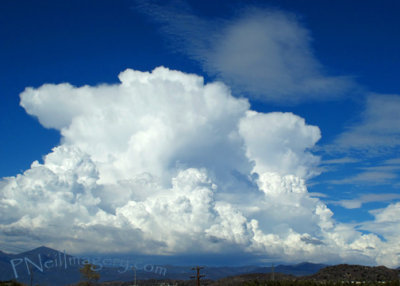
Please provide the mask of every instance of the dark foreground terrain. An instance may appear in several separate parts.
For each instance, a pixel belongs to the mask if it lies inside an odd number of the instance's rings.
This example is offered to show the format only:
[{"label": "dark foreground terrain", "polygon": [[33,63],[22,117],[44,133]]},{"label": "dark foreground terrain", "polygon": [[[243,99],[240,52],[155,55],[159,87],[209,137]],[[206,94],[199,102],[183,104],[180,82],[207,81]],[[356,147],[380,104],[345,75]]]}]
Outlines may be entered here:
[{"label": "dark foreground terrain", "polygon": [[[203,279],[200,285],[215,286],[233,286],[237,285],[256,286],[260,285],[275,286],[286,286],[297,285],[301,286],[340,285],[377,285],[400,286],[399,281],[400,270],[390,269],[383,266],[373,267],[354,265],[340,264],[342,265],[330,266],[326,267],[320,270],[316,273],[312,275],[300,276],[278,273],[253,273],[231,276],[215,280]],[[193,286],[197,284],[195,280],[151,280],[137,281],[138,285],[160,285]],[[122,286],[134,285],[133,281],[129,282],[107,282],[98,285],[118,286]]]},{"label": "dark foreground terrain", "polygon": [[[134,264],[123,264],[121,259],[117,260],[103,259],[101,265],[98,259],[92,265],[96,271],[92,271],[95,275],[90,284],[86,283],[88,276],[83,276],[81,270],[86,263],[84,258],[77,258],[62,252],[45,247],[40,247],[30,251],[18,254],[8,254],[0,251],[0,285],[30,285],[51,286],[106,285],[110,286],[129,285],[134,285],[135,274],[137,279],[136,285],[164,285],[189,286],[196,285],[195,280],[190,278],[195,274],[190,266],[153,265],[141,263],[142,268],[130,267]],[[301,285],[339,285],[346,284],[359,285],[394,285],[399,286],[399,269],[390,269],[383,266],[372,267],[346,264],[331,266],[309,263],[301,263],[294,265],[280,265],[273,267],[245,266],[237,267],[205,267],[200,273],[206,276],[202,278],[201,285],[219,286],[232,285],[268,285],[272,286]],[[111,261],[119,261],[120,264],[109,265]],[[33,275],[29,275],[31,270]]]},{"label": "dark foreground terrain", "polygon": [[[208,286],[234,286],[238,285],[253,286],[259,286],[263,285],[270,286],[290,286],[294,285],[305,286],[318,286],[325,285],[329,286],[344,285],[375,285],[400,286],[399,279],[400,270],[390,269],[383,266],[373,267],[342,264],[343,265],[329,266],[324,268],[312,275],[300,276],[278,273],[251,273],[231,276],[215,280],[202,278],[201,285]],[[168,286],[196,286],[196,280],[162,279],[137,280],[136,285],[147,286],[153,285]],[[73,286],[95,285],[98,286],[126,286],[135,285],[134,281],[122,281],[104,282],[98,283],[81,281],[81,282],[68,285]],[[0,285],[21,286],[30,284],[24,284],[13,281],[0,282]],[[206,273],[206,267],[203,272]],[[41,284],[32,284],[36,286]]]}]

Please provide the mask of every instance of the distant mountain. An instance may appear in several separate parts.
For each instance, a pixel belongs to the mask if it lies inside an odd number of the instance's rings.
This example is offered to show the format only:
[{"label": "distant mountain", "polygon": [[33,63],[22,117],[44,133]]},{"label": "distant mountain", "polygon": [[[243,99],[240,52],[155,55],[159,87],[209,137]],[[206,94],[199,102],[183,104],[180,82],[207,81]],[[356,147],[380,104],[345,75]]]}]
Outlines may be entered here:
[{"label": "distant mountain", "polygon": [[342,264],[340,265],[330,266],[322,269],[317,273],[311,276],[303,277],[304,279],[308,279],[330,281],[371,281],[375,282],[380,281],[393,281],[398,279],[400,272],[398,269],[390,269],[386,267],[382,266],[372,267],[368,266],[354,265]]},{"label": "distant mountain", "polygon": [[0,251],[0,257],[11,256],[12,256],[12,254],[8,254],[2,251]]},{"label": "distant mountain", "polygon": [[[310,275],[316,273],[321,269],[325,267],[327,267],[327,265],[323,264],[317,264],[305,262],[294,265],[279,265],[273,270],[276,272],[286,274],[290,274],[295,276],[299,276]],[[270,272],[272,271],[267,271]]]},{"label": "distant mountain", "polygon": [[8,269],[10,264],[9,262],[13,257],[13,255],[12,254],[8,254],[4,252],[0,251],[0,281],[3,280],[7,280],[7,277],[9,277],[9,273]]},{"label": "distant mountain", "polygon": [[45,246],[40,246],[40,247],[18,254],[18,256],[30,256],[40,254],[44,256],[50,257],[61,251],[58,251],[47,247]]},{"label": "distant mountain", "polygon": [[81,267],[78,262],[74,257],[50,248],[42,246],[29,251],[14,255],[6,254],[1,251],[0,258],[0,280],[4,281],[14,279],[22,283],[26,283],[30,282],[32,273],[34,283],[38,283],[41,285],[64,285],[74,283],[80,279],[79,267]]}]

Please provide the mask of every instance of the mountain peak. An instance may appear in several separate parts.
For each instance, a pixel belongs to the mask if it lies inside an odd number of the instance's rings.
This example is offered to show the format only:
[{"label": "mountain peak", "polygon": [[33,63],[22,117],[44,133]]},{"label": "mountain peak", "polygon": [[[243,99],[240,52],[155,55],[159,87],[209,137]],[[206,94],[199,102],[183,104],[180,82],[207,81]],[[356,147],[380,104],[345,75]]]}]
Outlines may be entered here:
[{"label": "mountain peak", "polygon": [[7,253],[0,250],[0,257],[8,257],[13,255],[8,253]]},{"label": "mountain peak", "polygon": [[46,255],[55,253],[60,251],[41,245],[43,246],[38,247],[33,249],[19,254],[20,255],[29,255],[42,254]]}]

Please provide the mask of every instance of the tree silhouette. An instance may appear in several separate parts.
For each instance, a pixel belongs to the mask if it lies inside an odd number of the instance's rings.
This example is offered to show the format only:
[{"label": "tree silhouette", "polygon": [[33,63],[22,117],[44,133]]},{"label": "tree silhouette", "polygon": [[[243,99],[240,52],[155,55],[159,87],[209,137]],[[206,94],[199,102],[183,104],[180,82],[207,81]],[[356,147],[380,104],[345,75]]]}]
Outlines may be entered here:
[{"label": "tree silhouette", "polygon": [[93,270],[93,265],[91,264],[85,264],[80,270],[82,277],[85,281],[84,281],[78,284],[82,286],[86,286],[92,285],[97,282],[100,278],[100,275],[97,271]]}]

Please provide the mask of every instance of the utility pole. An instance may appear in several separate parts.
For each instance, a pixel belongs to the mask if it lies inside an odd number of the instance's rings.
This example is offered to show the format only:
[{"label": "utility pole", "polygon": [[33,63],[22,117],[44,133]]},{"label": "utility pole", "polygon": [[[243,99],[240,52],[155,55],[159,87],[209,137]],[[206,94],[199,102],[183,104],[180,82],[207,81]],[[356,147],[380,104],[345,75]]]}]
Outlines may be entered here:
[{"label": "utility pole", "polygon": [[136,270],[136,268],[134,267],[132,267],[132,269],[134,272],[134,285],[128,285],[131,286],[137,286]]},{"label": "utility pole", "polygon": [[196,276],[193,276],[189,277],[194,279],[195,277],[197,281],[197,284],[195,285],[200,286],[200,279],[203,277],[205,277],[205,275],[200,275],[200,270],[205,268],[203,267],[196,266],[195,268],[192,268],[192,270],[196,270]]},{"label": "utility pole", "polygon": [[272,265],[272,275],[271,280],[274,281],[275,279],[274,266],[273,262]]},{"label": "utility pole", "polygon": [[29,268],[30,272],[29,270],[30,274],[30,286],[34,285],[33,284],[33,273],[31,265],[29,265]]},{"label": "utility pole", "polygon": [[137,286],[137,282],[136,269],[137,268],[133,267],[134,273],[134,285]]}]

